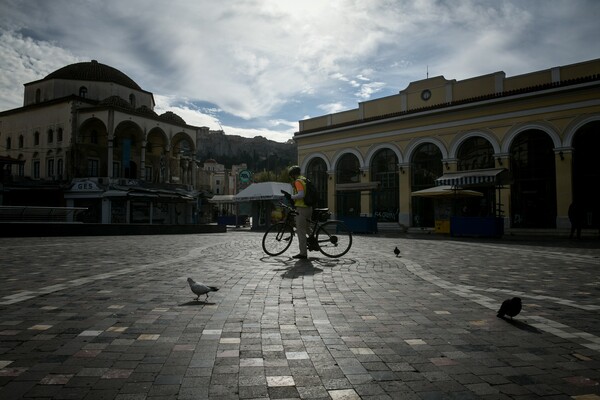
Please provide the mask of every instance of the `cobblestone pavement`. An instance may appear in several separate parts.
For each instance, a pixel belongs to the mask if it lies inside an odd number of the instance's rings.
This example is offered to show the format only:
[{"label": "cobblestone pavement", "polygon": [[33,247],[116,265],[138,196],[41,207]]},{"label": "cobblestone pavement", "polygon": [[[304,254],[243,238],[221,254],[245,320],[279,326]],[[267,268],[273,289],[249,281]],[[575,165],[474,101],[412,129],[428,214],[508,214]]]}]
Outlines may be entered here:
[{"label": "cobblestone pavement", "polygon": [[[456,240],[445,238],[372,235],[356,236],[351,252],[340,259],[330,259],[313,252],[309,260],[292,260],[297,245],[280,257],[268,257],[261,251],[261,233],[232,231],[218,234],[190,235],[0,239],[0,399],[30,398],[81,399],[343,399],[600,399],[600,241],[541,240],[537,242],[509,240]],[[524,309],[513,321],[500,319],[495,314],[502,300],[516,295],[523,299]],[[187,276],[221,289],[196,302],[186,281]],[[396,245],[402,252],[397,258],[392,251]]]}]

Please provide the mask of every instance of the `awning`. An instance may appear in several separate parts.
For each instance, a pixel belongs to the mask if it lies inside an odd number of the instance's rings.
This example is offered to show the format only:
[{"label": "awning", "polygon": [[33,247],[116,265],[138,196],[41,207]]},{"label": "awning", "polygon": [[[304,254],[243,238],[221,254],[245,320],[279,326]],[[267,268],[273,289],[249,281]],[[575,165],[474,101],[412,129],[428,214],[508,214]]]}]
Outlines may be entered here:
[{"label": "awning", "polygon": [[211,203],[227,204],[231,203],[235,203],[235,195],[215,195],[207,201]]},{"label": "awning", "polygon": [[420,197],[445,198],[473,197],[480,197],[484,195],[480,192],[456,187],[447,185],[437,186],[422,190],[416,191],[411,193],[411,196]]},{"label": "awning", "polygon": [[337,184],[335,189],[338,191],[360,191],[375,190],[379,188],[380,182],[377,181],[373,182],[359,182],[355,183]]},{"label": "awning", "polygon": [[235,197],[236,202],[242,202],[260,200],[270,200],[283,199],[283,195],[280,190],[283,190],[288,193],[292,194],[292,188],[291,184],[278,182],[263,182],[259,183],[254,183],[249,186],[237,194]]},{"label": "awning", "polygon": [[508,172],[509,171],[503,168],[498,169],[472,170],[450,173],[445,174],[435,180],[436,185],[464,186],[468,185],[489,184],[502,184]]}]

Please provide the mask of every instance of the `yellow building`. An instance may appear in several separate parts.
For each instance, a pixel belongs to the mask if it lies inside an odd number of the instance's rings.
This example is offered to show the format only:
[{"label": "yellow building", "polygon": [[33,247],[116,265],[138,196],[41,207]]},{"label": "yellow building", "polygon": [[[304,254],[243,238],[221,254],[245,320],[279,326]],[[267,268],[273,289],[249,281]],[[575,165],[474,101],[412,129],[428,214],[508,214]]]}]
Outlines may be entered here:
[{"label": "yellow building", "polygon": [[[600,223],[599,201],[591,189],[600,179],[600,163],[596,162],[600,140],[600,59],[509,77],[499,72],[458,81],[439,76],[411,83],[396,95],[359,103],[357,109],[301,120],[294,138],[298,145],[299,162],[304,173],[315,181],[327,195],[326,203],[339,219],[367,217],[378,221],[398,223],[405,228],[444,228],[442,223],[458,217],[500,219],[503,228],[555,230],[570,227],[567,210],[574,199],[579,203],[584,217],[584,227],[597,227]],[[421,191],[437,186],[451,194],[438,200]],[[473,197],[462,197],[462,190],[476,191]]]},{"label": "yellow building", "polygon": [[78,216],[82,222],[113,223],[159,223],[174,224],[197,222],[197,184],[198,169],[195,157],[197,134],[207,128],[188,125],[181,117],[169,111],[159,116],[155,111],[153,94],[144,90],[124,73],[110,66],[93,61],[68,65],[37,81],[25,84],[23,107],[0,112],[0,139],[2,180],[0,184],[0,206],[18,206],[83,207],[88,210]]}]

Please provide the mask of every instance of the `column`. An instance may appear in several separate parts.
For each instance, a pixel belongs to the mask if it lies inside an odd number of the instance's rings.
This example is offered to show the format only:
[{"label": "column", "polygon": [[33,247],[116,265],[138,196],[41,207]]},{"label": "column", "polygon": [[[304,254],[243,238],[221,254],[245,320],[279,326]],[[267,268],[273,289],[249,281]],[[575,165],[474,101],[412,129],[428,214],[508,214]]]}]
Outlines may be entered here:
[{"label": "column", "polygon": [[[361,190],[360,197],[361,200],[360,213],[361,216],[372,216],[372,207],[371,190]],[[366,183],[370,182],[369,167],[361,168],[361,172],[360,179],[361,183]]]},{"label": "column", "polygon": [[145,161],[146,149],[147,141],[143,140],[141,145],[140,166],[140,171],[138,175],[140,177],[145,181],[146,180],[145,165]]},{"label": "column", "polygon": [[399,210],[398,223],[407,227],[411,227],[411,191],[410,168],[410,163],[398,164],[399,170]]},{"label": "column", "polygon": [[564,149],[555,149],[555,155],[556,191],[556,197],[557,211],[556,228],[570,228],[570,222],[568,218],[568,208],[572,201],[572,148]]},{"label": "column", "polygon": [[327,194],[327,205],[330,210],[333,218],[337,218],[336,211],[336,192],[335,188],[336,184],[335,170],[326,171],[328,175]]}]

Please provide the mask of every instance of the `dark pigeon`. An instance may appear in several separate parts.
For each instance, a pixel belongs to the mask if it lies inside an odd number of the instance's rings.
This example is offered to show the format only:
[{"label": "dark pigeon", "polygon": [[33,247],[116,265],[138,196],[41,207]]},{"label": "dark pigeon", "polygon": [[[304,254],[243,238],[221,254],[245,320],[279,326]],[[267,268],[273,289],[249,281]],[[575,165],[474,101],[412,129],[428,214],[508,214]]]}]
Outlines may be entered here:
[{"label": "dark pigeon", "polygon": [[511,319],[515,316],[519,314],[522,309],[522,303],[520,297],[513,297],[512,299],[508,299],[503,302],[496,316],[503,319],[506,314],[512,318]]},{"label": "dark pigeon", "polygon": [[399,256],[400,252],[400,251],[397,246],[396,248],[395,246],[394,253],[396,256],[397,257]]}]

